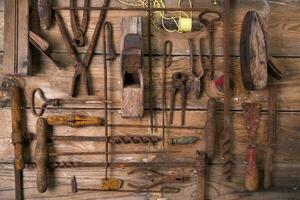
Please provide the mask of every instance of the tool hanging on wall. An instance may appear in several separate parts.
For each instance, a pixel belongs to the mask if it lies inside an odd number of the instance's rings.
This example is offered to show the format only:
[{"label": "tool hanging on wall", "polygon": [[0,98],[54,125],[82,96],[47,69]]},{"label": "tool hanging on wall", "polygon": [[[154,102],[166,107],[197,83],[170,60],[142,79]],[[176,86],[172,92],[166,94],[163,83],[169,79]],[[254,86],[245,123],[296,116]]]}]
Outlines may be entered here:
[{"label": "tool hanging on wall", "polygon": [[195,66],[194,57],[193,45],[193,41],[192,39],[188,39],[189,48],[190,60],[190,68],[192,80],[191,85],[191,89],[196,98],[200,98],[202,94],[202,84],[201,84],[203,76],[204,76],[204,72],[202,64],[201,45],[201,39],[199,39],[199,70],[196,70],[194,64]]},{"label": "tool hanging on wall", "polygon": [[52,9],[52,0],[38,0],[37,3],[37,9],[40,23],[40,27],[44,30],[49,29],[51,25],[53,12]]},{"label": "tool hanging on wall", "polygon": [[101,126],[105,123],[103,119],[99,117],[89,117],[78,115],[65,115],[63,116],[48,116],[47,119],[47,123],[52,126],[69,126],[75,128],[81,127],[84,126]]},{"label": "tool hanging on wall", "polygon": [[271,146],[275,144],[276,144],[276,139],[277,119],[277,86],[269,86],[268,107],[268,143],[266,144],[270,145],[266,148],[264,166],[264,189],[269,189],[271,185],[271,179],[273,168],[272,166],[273,160],[274,147]]},{"label": "tool hanging on wall", "polygon": [[[101,29],[104,22],[107,10],[101,10],[100,14],[99,15],[95,29],[91,40],[86,54],[81,62],[77,56],[75,50],[74,50],[72,45],[67,34],[67,31],[64,26],[63,23],[61,16],[56,11],[55,15],[56,21],[59,27],[59,29],[61,33],[65,44],[68,50],[73,62],[73,66],[75,70],[74,76],[73,77],[71,91],[71,96],[76,98],[77,94],[77,87],[79,87],[79,81],[80,77],[82,78],[88,95],[92,95],[92,88],[90,87],[90,83],[89,78],[87,74],[87,70],[90,64],[93,53],[96,46],[98,37]],[[102,7],[106,8],[109,6],[110,0],[105,0]]]},{"label": "tool hanging on wall", "polygon": [[40,36],[31,31],[29,33],[29,40],[30,44],[34,46],[40,53],[48,58],[54,66],[55,66],[60,70],[62,70],[62,68],[51,56],[48,52],[49,48],[49,43],[46,41]]},{"label": "tool hanging on wall", "polygon": [[240,43],[240,58],[242,78],[244,86],[247,90],[259,90],[265,88],[267,84],[268,74],[267,70],[268,58],[268,44],[267,33],[264,27],[264,23],[265,23],[259,13],[255,11],[248,11],[244,18],[241,32]]},{"label": "tool hanging on wall", "polygon": [[141,17],[129,17],[124,19],[123,17],[121,26],[123,31],[124,35],[121,45],[121,73],[121,90],[122,94],[121,105],[121,113],[122,117],[143,117],[144,109],[144,89],[143,64],[143,52],[142,29],[142,24]]},{"label": "tool hanging on wall", "polygon": [[157,172],[156,170],[144,168],[136,168],[138,169],[134,169],[128,172],[128,175],[131,175],[139,172],[145,174],[145,175],[150,181],[150,183],[142,185],[139,185],[135,183],[129,182],[127,184],[128,186],[138,190],[143,190],[150,189],[157,186],[164,184],[181,183],[182,183],[188,179],[188,177],[185,177],[181,175],[173,174],[165,174]]},{"label": "tool hanging on wall", "polygon": [[163,147],[165,144],[165,124],[166,126],[165,119],[166,113],[165,109],[166,105],[166,69],[171,66],[172,62],[172,57],[173,43],[169,40],[164,43],[163,58],[163,75],[162,96],[162,129]]},{"label": "tool hanging on wall", "polygon": [[226,181],[231,181],[231,174],[233,158],[232,159],[231,146],[232,133],[231,120],[230,112],[231,102],[231,93],[230,82],[231,78],[230,61],[230,45],[231,39],[229,34],[230,26],[230,0],[224,0],[223,5],[224,19],[223,28],[224,50],[224,125],[222,133],[221,145],[222,159],[224,160],[223,167],[223,174]]},{"label": "tool hanging on wall", "polygon": [[207,158],[212,159],[213,159],[215,150],[216,136],[217,130],[217,126],[216,111],[217,103],[216,99],[212,98],[211,97],[208,101],[207,106],[207,119],[205,129],[205,137]]},{"label": "tool hanging on wall", "polygon": [[21,90],[18,86],[14,85],[10,88],[11,106],[12,130],[12,135],[11,133],[12,141],[12,142],[14,146],[14,160],[15,182],[15,199],[18,200],[22,200],[23,198],[23,174],[22,174],[24,167],[23,151],[25,133],[24,132],[22,118],[23,120],[21,109]]},{"label": "tool hanging on wall", "polygon": [[[151,189],[153,190],[147,189],[143,190],[129,189],[123,189],[115,190],[112,192],[131,193],[176,193],[180,192],[180,189],[166,186],[162,186],[161,189]],[[77,185],[77,181],[75,176],[74,175],[71,181],[71,187],[73,193],[77,193],[78,191],[95,192],[106,192],[110,190],[105,190],[97,188],[78,188]]]},{"label": "tool hanging on wall", "polygon": [[197,142],[199,139],[200,141],[200,138],[195,136],[184,136],[180,137],[171,138],[168,140],[168,144],[171,145],[182,145],[193,144]]},{"label": "tool hanging on wall", "polygon": [[210,62],[211,74],[211,80],[214,80],[215,73],[214,60],[213,61],[214,55],[214,41],[215,23],[221,21],[222,17],[221,13],[214,11],[209,10],[203,12],[199,15],[199,19],[206,27],[209,34],[209,45],[210,53],[209,58]]},{"label": "tool hanging on wall", "polygon": [[196,166],[195,168],[197,172],[197,187],[196,192],[197,196],[197,200],[205,200],[206,198],[206,172],[207,160],[205,152],[201,151],[197,151],[196,154]]},{"label": "tool hanging on wall", "polygon": [[[31,110],[33,115],[38,117],[43,115],[43,114],[48,107],[48,106],[55,107],[61,107],[62,105],[69,104],[80,104],[78,105],[87,104],[102,104],[105,102],[101,100],[80,100],[62,99],[56,98],[50,99],[46,98],[43,91],[39,88],[37,88],[33,90],[31,97]],[[36,105],[36,93],[38,94],[40,98],[43,103],[40,106],[40,110],[37,110]]]},{"label": "tool hanging on wall", "polygon": [[175,72],[172,76],[172,89],[170,101],[170,109],[169,124],[172,124],[173,122],[173,116],[175,104],[175,99],[177,91],[179,91],[181,96],[181,125],[184,125],[185,121],[185,113],[186,95],[187,91],[186,86],[185,84],[188,78],[189,77],[185,74],[181,72]]},{"label": "tool hanging on wall", "polygon": [[248,131],[250,143],[248,147],[247,154],[247,163],[245,179],[245,188],[249,191],[256,191],[258,188],[258,183],[259,179],[258,174],[258,169],[256,161],[256,155],[257,151],[256,146],[256,132],[260,119],[261,111],[262,107],[260,104],[254,103],[243,103],[242,105],[245,123]]},{"label": "tool hanging on wall", "polygon": [[[71,26],[73,34],[73,45],[79,47],[81,47],[85,45],[85,34],[87,30],[87,27],[89,19],[89,11],[86,9],[84,11],[83,9],[83,14],[81,23],[80,24],[79,19],[78,12],[74,10],[70,10],[70,16]],[[76,7],[77,5],[77,0],[70,0],[70,7]],[[83,6],[84,8],[89,8],[90,2],[90,0],[84,0],[84,4]]]},{"label": "tool hanging on wall", "polygon": [[30,0],[5,0],[4,3],[4,14],[5,18],[4,23],[4,47],[3,70],[4,74],[12,75],[16,75],[29,76],[32,74],[31,53],[29,45],[28,37],[29,33],[29,15]]},{"label": "tool hanging on wall", "polygon": [[173,30],[177,30],[179,26],[179,28],[183,31],[181,32],[193,32],[200,31],[204,28],[204,24],[200,21],[198,19],[184,18],[175,18],[171,19],[167,19],[159,20],[160,21],[156,22],[156,26],[161,29],[164,29],[172,32]]}]

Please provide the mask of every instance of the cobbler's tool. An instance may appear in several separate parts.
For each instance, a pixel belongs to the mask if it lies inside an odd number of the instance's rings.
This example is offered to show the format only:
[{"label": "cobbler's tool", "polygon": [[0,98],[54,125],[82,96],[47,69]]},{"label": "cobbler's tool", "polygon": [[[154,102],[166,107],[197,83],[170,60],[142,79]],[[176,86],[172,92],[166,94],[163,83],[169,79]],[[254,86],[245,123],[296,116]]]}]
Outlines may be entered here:
[{"label": "cobbler's tool", "polygon": [[3,70],[3,74],[14,75],[29,76],[32,74],[31,55],[28,38],[29,32],[29,12],[30,0],[8,0],[4,1],[3,0],[5,9],[4,10],[4,44]]},{"label": "cobbler's tool", "polygon": [[37,9],[40,23],[40,27],[45,30],[50,28],[51,23],[52,19],[53,12],[52,9],[52,0],[38,0],[37,3]]},{"label": "cobbler's tool", "polygon": [[281,62],[277,59],[271,56],[269,56],[268,65],[268,73],[274,77],[278,80],[281,80],[285,70],[284,71],[284,67]]},{"label": "cobbler's tool", "polygon": [[128,175],[134,174],[139,172],[145,174],[150,181],[150,183],[148,184],[140,185],[133,183],[130,182],[127,184],[128,186],[138,190],[143,190],[152,188],[163,184],[170,183],[176,183],[180,182],[181,183],[183,182],[188,178],[183,176],[174,174],[167,174],[160,173],[152,169],[142,168],[138,168],[128,172]]},{"label": "cobbler's tool", "polygon": [[[81,47],[85,45],[84,38],[87,28],[88,21],[89,19],[88,10],[86,9],[87,10],[83,10],[83,14],[81,23],[80,25],[79,18],[77,11],[73,10],[70,10],[70,16],[71,26],[73,34],[73,44],[76,46]],[[76,0],[70,0],[70,7],[75,7],[77,6],[76,2],[78,1]],[[85,8],[89,8],[90,0],[84,0],[84,4],[83,7]]]},{"label": "cobbler's tool", "polygon": [[244,18],[241,32],[240,43],[240,58],[242,78],[244,86],[247,90],[259,90],[265,88],[267,84],[268,74],[267,66],[268,62],[268,44],[267,33],[264,27],[264,23],[262,18],[257,11],[248,11]]},{"label": "cobbler's tool", "polygon": [[12,141],[12,142],[14,146],[14,159],[15,181],[15,195],[16,200],[22,200],[23,198],[23,177],[22,172],[24,168],[23,151],[24,138],[25,134],[23,129],[21,107],[21,89],[17,86],[13,85],[10,89],[11,105],[12,130],[12,135],[11,133]]},{"label": "cobbler's tool", "polygon": [[172,76],[172,89],[170,101],[170,113],[169,124],[172,124],[173,122],[173,116],[175,104],[175,98],[177,91],[179,91],[181,96],[181,125],[184,125],[185,113],[186,94],[187,93],[185,84],[188,78],[189,77],[185,74],[181,72],[175,72]]},{"label": "cobbler's tool", "polygon": [[206,148],[207,156],[210,160],[211,159],[214,157],[216,138],[217,129],[216,110],[216,105],[217,103],[215,99],[214,98],[210,98],[207,105],[207,119],[205,128],[206,142]]},{"label": "cobbler's tool", "polygon": [[[121,113],[122,117],[143,117],[144,109],[144,91],[143,64],[143,43],[141,33],[141,17],[131,17],[129,18],[124,18],[122,22],[122,30],[124,30],[126,34],[123,39],[121,46],[121,79],[121,90],[122,94],[121,105]],[[125,31],[129,29],[128,33]]]},{"label": "cobbler's tool", "polygon": [[[71,91],[71,96],[76,98],[77,94],[77,88],[79,85],[79,78],[82,77],[88,95],[92,95],[92,91],[90,86],[89,83],[89,79],[87,75],[87,70],[91,60],[97,41],[99,34],[105,19],[106,14],[107,10],[102,10],[99,15],[99,16],[94,32],[87,51],[82,61],[83,62],[80,62],[72,45],[67,34],[67,31],[64,26],[63,23],[61,16],[56,11],[55,15],[56,21],[59,27],[59,29],[61,33],[65,44],[69,52],[73,62],[74,70],[75,68],[75,73],[73,77]],[[105,0],[103,4],[103,7],[108,7],[110,2],[110,0]]]},{"label": "cobbler's tool", "polygon": [[258,170],[256,160],[256,131],[260,120],[261,110],[262,108],[260,104],[254,103],[243,103],[242,105],[244,116],[246,127],[248,131],[250,142],[247,153],[247,165],[245,179],[245,188],[249,191],[256,191],[258,188],[258,180],[259,182],[258,174]]},{"label": "cobbler's tool", "polygon": [[[204,72],[202,64],[201,45],[201,38],[199,41],[199,61],[199,70],[196,70],[194,64],[195,66],[194,57],[193,45],[193,41],[194,40],[190,39],[188,41],[189,46],[190,62],[190,68],[192,80],[191,87],[192,91],[196,98],[200,98],[202,93],[201,88],[202,90],[202,87],[201,82],[204,75]],[[197,71],[199,72],[196,72]]]},{"label": "cobbler's tool", "polygon": [[104,120],[102,118],[98,117],[90,117],[78,115],[66,115],[60,116],[54,115],[56,116],[48,116],[47,119],[47,123],[52,126],[68,126],[76,128],[78,127],[87,126],[100,126],[104,124]]},{"label": "cobbler's tool", "polygon": [[232,129],[231,124],[230,108],[231,104],[231,95],[230,82],[231,78],[230,71],[230,36],[229,32],[230,28],[230,0],[224,0],[223,6],[224,18],[223,32],[224,46],[224,128],[223,126],[221,145],[222,159],[224,160],[223,167],[223,173],[225,180],[230,181],[231,179],[232,162],[233,160],[231,150]]},{"label": "cobbler's tool", "polygon": [[216,11],[208,10],[201,13],[200,12],[199,18],[200,22],[201,22],[206,26],[207,30],[209,33],[209,41],[210,56],[209,56],[211,71],[211,78],[213,81],[214,77],[214,63],[213,59],[214,55],[214,33],[215,29],[214,24],[220,21],[221,21],[222,16],[221,13],[220,13]]},{"label": "cobbler's tool", "polygon": [[[78,100],[64,99],[60,99],[56,98],[50,99],[46,98],[43,91],[39,88],[37,88],[33,90],[31,98],[31,108],[33,115],[38,116],[36,117],[42,116],[44,112],[48,107],[48,106],[57,107],[61,106],[65,104],[100,104],[104,103],[104,101],[98,100]],[[38,94],[42,102],[43,102],[40,107],[40,110],[37,110],[35,102],[36,100],[36,93]]]},{"label": "cobbler's tool", "polygon": [[264,170],[264,184],[263,184],[265,189],[269,189],[271,185],[271,179],[272,173],[273,167],[272,169],[273,155],[274,147],[270,146],[275,144],[276,143],[276,139],[277,119],[277,87],[275,86],[269,86],[268,108],[268,146],[265,153]]},{"label": "cobbler's tool", "polygon": [[162,99],[162,129],[163,147],[165,144],[165,119],[166,111],[165,113],[166,101],[166,70],[172,63],[172,56],[173,44],[171,41],[167,41],[164,43],[163,58],[163,75],[162,96],[163,94]]}]

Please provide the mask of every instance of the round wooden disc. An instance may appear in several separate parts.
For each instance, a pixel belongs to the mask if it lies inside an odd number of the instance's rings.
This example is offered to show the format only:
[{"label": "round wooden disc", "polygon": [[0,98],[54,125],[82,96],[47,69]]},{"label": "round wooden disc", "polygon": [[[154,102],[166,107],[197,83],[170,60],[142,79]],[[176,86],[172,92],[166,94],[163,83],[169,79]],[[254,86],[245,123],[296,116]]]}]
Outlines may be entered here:
[{"label": "round wooden disc", "polygon": [[247,90],[257,90],[265,88],[267,84],[267,79],[268,75],[267,70],[268,52],[267,48],[267,37],[266,33],[263,28],[262,20],[259,14],[255,11],[250,11],[245,15],[244,19],[241,32],[240,47],[241,65],[241,69],[244,86]]}]

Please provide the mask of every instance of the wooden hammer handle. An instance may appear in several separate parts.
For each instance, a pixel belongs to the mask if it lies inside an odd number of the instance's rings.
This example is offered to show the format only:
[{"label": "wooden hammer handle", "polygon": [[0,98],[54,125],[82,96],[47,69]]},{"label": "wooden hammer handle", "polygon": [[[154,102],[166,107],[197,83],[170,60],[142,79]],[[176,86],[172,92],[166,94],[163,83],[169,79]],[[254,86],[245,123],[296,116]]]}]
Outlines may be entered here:
[{"label": "wooden hammer handle", "polygon": [[11,103],[11,107],[12,127],[12,142],[14,145],[15,162],[15,166],[16,170],[22,170],[24,169],[23,150],[23,145],[24,139],[22,131],[22,124],[21,105],[20,88],[16,86],[12,86],[11,91],[10,89]]},{"label": "wooden hammer handle", "polygon": [[40,117],[37,121],[36,127],[37,141],[35,151],[35,160],[37,171],[37,175],[36,184],[39,192],[42,193],[46,191],[47,189],[47,164],[48,160],[47,143],[47,123],[46,119]]},{"label": "wooden hammer handle", "polygon": [[98,126],[103,125],[103,119],[98,117],[85,117],[77,115],[70,115],[66,116],[51,116],[47,117],[47,120],[48,124],[53,126],[60,125],[68,126],[73,127],[91,126]]},{"label": "wooden hammer handle", "polygon": [[196,198],[198,200],[205,200],[206,196],[206,160],[206,153],[202,151],[197,151],[196,158],[196,167],[195,165],[197,172],[197,188],[196,193],[197,191]]}]

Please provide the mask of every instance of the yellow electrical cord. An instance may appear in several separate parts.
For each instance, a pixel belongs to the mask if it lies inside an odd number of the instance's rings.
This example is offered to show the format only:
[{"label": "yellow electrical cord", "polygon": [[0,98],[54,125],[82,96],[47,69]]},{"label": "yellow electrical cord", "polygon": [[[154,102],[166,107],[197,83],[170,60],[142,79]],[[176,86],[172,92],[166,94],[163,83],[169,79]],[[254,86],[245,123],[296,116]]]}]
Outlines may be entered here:
[{"label": "yellow electrical cord", "polygon": [[[190,15],[183,11],[167,11],[169,12],[161,11],[156,11],[152,13],[154,14],[153,15],[161,20],[162,26],[166,31],[171,32],[177,32],[181,33],[186,32],[190,32],[192,29],[192,12],[191,10]],[[120,3],[127,6],[138,7],[144,7],[144,8],[148,7],[147,2],[149,1],[147,0],[131,0],[133,1],[127,0],[119,0]],[[164,0],[151,0],[153,8],[166,8],[166,5]],[[164,20],[173,20],[177,27],[177,29],[173,30],[167,29],[164,25]],[[178,0],[178,1],[177,5],[179,9],[181,6],[181,0]],[[192,0],[188,0],[190,8],[192,8]],[[156,28],[158,28],[154,22],[154,19],[152,22]],[[165,16],[167,15],[172,15],[170,16]],[[177,23],[177,18],[179,19]]]}]

